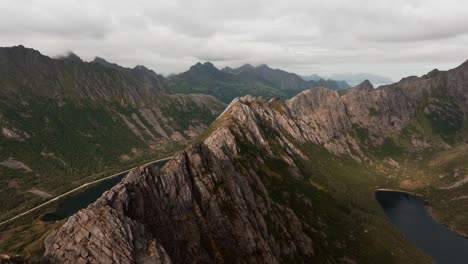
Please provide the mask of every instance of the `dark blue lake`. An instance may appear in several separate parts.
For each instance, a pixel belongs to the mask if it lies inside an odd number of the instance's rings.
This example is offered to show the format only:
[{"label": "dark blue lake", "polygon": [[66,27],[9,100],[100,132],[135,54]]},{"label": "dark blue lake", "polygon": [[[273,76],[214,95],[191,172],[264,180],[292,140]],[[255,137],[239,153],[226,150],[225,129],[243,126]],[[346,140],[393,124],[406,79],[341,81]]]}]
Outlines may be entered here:
[{"label": "dark blue lake", "polygon": [[[44,214],[41,218],[41,220],[46,221],[55,221],[63,219],[72,215],[94,202],[106,191],[110,189],[122,180],[128,173],[124,173],[115,177],[95,184],[83,190],[69,196],[59,201],[59,204],[55,211]],[[161,168],[167,161],[161,161],[154,164]]]},{"label": "dark blue lake", "polygon": [[380,204],[390,220],[405,236],[409,241],[418,247],[440,264],[468,264],[468,239],[451,230],[445,226],[435,221],[425,208],[426,203],[424,199],[418,196],[402,192],[394,191],[384,191],[378,190],[375,194],[377,200]]}]

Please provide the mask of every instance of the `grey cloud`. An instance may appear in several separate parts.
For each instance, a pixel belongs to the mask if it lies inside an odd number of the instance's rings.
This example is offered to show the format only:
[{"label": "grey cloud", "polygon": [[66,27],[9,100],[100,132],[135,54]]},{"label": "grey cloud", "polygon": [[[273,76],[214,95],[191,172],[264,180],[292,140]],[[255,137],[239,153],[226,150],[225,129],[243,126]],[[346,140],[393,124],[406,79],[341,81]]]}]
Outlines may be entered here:
[{"label": "grey cloud", "polygon": [[326,1],[312,0],[283,1],[279,0],[249,0],[227,1],[208,0],[192,1],[185,0],[159,1],[136,0],[132,1],[116,0],[49,0],[35,1],[0,0],[0,46],[8,46],[20,44],[35,48],[48,55],[54,56],[70,50],[87,60],[99,56],[128,67],[143,64],[163,74],[185,71],[191,65],[199,61],[214,61],[218,67],[239,65],[245,63],[259,64],[263,63],[304,74],[364,71],[390,76],[396,80],[406,75],[421,74],[428,69],[455,66],[468,58],[468,17],[465,13],[468,8],[468,2],[457,0],[438,1],[434,0],[330,0]]},{"label": "grey cloud", "polygon": [[112,22],[109,16],[104,14],[105,8],[95,5],[90,5],[82,4],[78,1],[66,2],[68,1],[58,1],[54,2],[50,1],[22,1],[0,0],[0,33],[5,36],[13,35],[23,37],[33,37],[46,38],[52,36],[57,36],[63,38],[78,38],[82,37],[91,38],[102,38],[111,31]]}]

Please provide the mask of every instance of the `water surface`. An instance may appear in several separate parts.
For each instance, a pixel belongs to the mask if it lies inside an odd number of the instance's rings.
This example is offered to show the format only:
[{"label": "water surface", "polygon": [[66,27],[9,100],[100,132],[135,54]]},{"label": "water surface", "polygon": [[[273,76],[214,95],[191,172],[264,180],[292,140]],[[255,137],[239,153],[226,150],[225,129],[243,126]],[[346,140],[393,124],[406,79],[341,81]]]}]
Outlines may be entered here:
[{"label": "water surface", "polygon": [[408,240],[429,255],[440,264],[468,264],[468,239],[451,230],[445,226],[435,221],[425,208],[426,203],[424,199],[418,196],[402,192],[394,191],[388,191],[378,190],[375,194],[378,201],[384,210],[391,222],[405,235]]},{"label": "water surface", "polygon": [[[128,173],[123,173],[115,177],[95,184],[76,193],[70,195],[60,201],[58,206],[55,211],[44,214],[41,218],[41,220],[46,221],[55,221],[63,219],[72,215],[96,201],[104,192],[112,188],[124,178]],[[161,162],[152,163],[160,168],[168,161],[159,161]]]}]

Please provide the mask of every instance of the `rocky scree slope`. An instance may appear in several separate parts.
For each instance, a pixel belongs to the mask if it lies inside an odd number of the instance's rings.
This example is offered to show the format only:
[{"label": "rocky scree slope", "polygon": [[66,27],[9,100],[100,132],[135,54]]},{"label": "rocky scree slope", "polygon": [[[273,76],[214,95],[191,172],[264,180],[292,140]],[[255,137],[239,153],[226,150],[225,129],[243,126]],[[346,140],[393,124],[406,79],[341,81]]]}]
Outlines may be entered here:
[{"label": "rocky scree slope", "polygon": [[142,66],[138,66],[132,69],[124,68],[97,58],[92,62],[84,62],[75,54],[55,59],[43,55],[38,51],[20,46],[8,48],[0,48],[0,176],[0,201],[0,217],[4,218],[7,211],[12,214],[17,210],[24,210],[28,200],[33,203],[42,198],[28,192],[29,188],[36,187],[50,193],[59,193],[70,187],[70,183],[79,181],[82,177],[149,159],[165,156],[180,148],[199,135],[215,118],[224,109],[225,105],[213,97],[205,95],[167,94],[161,89],[165,78]]},{"label": "rocky scree slope", "polygon": [[[378,158],[379,150],[394,135],[411,126],[413,121],[421,114],[433,129],[431,135],[417,129],[406,135],[414,141],[427,140],[430,148],[446,147],[448,139],[463,140],[467,107],[468,63],[457,68],[446,72],[434,71],[420,78],[414,77],[404,79],[396,84],[375,89],[367,82],[343,93],[321,88],[304,91],[290,100],[273,99],[269,101],[249,96],[235,99],[202,136],[200,142],[179,153],[160,171],[150,165],[133,171],[119,184],[102,196],[97,202],[68,219],[67,223],[46,239],[46,258],[52,262],[180,263],[270,263],[319,261],[323,262],[368,263],[417,262],[427,263],[427,259],[413,252],[409,246],[395,254],[388,249],[405,244],[384,224],[379,224],[377,238],[369,238],[367,230],[376,227],[368,226],[357,234],[352,230],[366,220],[362,216],[367,209],[347,209],[328,196],[321,186],[312,183],[303,164],[319,164],[327,155],[349,157],[355,160],[350,164]],[[316,214],[330,212],[343,216],[324,224]],[[341,242],[334,241],[335,250],[330,249],[331,237],[336,228]],[[310,156],[310,147],[323,150],[319,156]],[[361,244],[366,248],[352,248]],[[340,158],[339,163],[348,162]],[[284,189],[290,185],[292,190]]]}]

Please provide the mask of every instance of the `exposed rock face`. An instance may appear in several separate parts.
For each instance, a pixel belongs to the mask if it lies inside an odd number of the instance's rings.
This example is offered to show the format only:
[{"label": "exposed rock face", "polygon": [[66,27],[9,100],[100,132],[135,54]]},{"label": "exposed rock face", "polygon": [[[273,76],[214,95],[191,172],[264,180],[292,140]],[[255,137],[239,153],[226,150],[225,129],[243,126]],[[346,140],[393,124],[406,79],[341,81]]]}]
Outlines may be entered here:
[{"label": "exposed rock face", "polygon": [[[12,175],[18,165],[8,160],[19,160],[25,164],[23,171],[33,171],[36,179],[32,176],[24,181],[41,183],[49,191],[62,191],[57,189],[93,172],[103,171],[141,160],[143,155],[163,155],[183,146],[198,136],[217,116],[226,107],[223,103],[213,97],[206,95],[171,94],[164,92],[164,77],[142,66],[131,69],[112,64],[98,58],[92,62],[84,62],[74,54],[55,59],[43,55],[38,51],[20,46],[0,49],[0,160],[4,164],[0,168],[0,175]],[[25,208],[18,208],[15,202],[0,204],[0,214]],[[9,177],[0,177],[0,186],[7,186],[6,182]],[[24,192],[19,191],[15,194],[20,199],[24,199]],[[41,155],[42,151],[55,155]]]},{"label": "exposed rock face", "polygon": [[[230,153],[226,152],[224,157],[218,157],[205,145],[201,143],[193,146],[180,153],[159,172],[153,167],[149,166],[133,171],[118,185],[104,195],[93,205],[71,217],[61,229],[46,240],[46,251],[51,260],[63,263],[87,262],[104,263],[171,263],[215,263],[219,262],[280,263],[281,259],[292,258],[297,254],[304,256],[313,254],[312,240],[304,233],[301,223],[292,211],[272,201],[261,180],[255,173],[236,166]],[[272,223],[280,234],[273,236],[271,228]]]},{"label": "exposed rock face", "polygon": [[[84,112],[97,109],[111,119],[117,119],[121,125],[125,125],[136,134],[140,132],[145,136],[141,139],[148,144],[161,143],[157,140],[171,141],[170,136],[176,132],[183,132],[185,128],[180,125],[183,119],[180,115],[191,113],[200,113],[192,120],[188,120],[188,125],[209,125],[205,120],[214,119],[225,106],[213,97],[202,95],[168,94],[164,92],[164,77],[142,66],[138,66],[132,69],[122,67],[99,58],[90,63],[84,62],[74,54],[58,59],[49,58],[34,50],[19,46],[9,48],[0,48],[0,83],[2,87],[0,105],[0,118],[2,126],[1,131],[6,138],[11,138],[22,141],[35,131],[27,131],[23,132],[14,127],[3,126],[15,121],[21,124],[34,116],[34,112],[26,112],[40,109],[33,109],[45,105],[50,109],[48,120],[61,119],[61,116],[56,117],[58,110],[70,107]],[[7,115],[8,111],[18,111],[20,116],[17,120]],[[193,139],[188,135],[183,135],[184,139]],[[146,123],[151,126],[145,128]],[[138,128],[136,133],[133,127]]]},{"label": "exposed rock face", "polygon": [[[364,149],[378,146],[394,133],[399,131],[425,109],[430,113],[454,116],[454,125],[466,121],[468,85],[468,71],[464,65],[447,72],[439,72],[420,78],[405,79],[398,83],[375,90],[366,82],[340,96],[337,92],[322,88],[305,91],[290,100],[284,101],[273,99],[269,101],[248,96],[235,99],[211,126],[201,143],[197,143],[178,154],[159,172],[150,166],[140,168],[130,173],[124,181],[105,194],[94,204],[70,218],[66,224],[46,239],[46,256],[56,262],[72,262],[79,258],[82,262],[161,263],[224,263],[281,263],[286,261],[303,262],[314,255],[316,245],[323,241],[312,240],[310,234],[318,232],[288,206],[279,202],[283,198],[273,197],[269,178],[260,175],[256,172],[271,159],[286,164],[287,175],[281,176],[299,180],[305,176],[297,160],[310,159],[300,149],[301,144],[310,143],[322,146],[333,154],[350,156],[358,161],[369,158]],[[314,207],[311,202],[304,198],[298,198],[307,211]],[[253,147],[255,155],[245,160],[244,154]],[[434,99],[441,95],[450,99],[436,104]],[[369,137],[365,140],[357,133],[364,129]],[[389,158],[388,162],[398,167],[397,162]],[[330,257],[330,263],[339,261]]]}]

